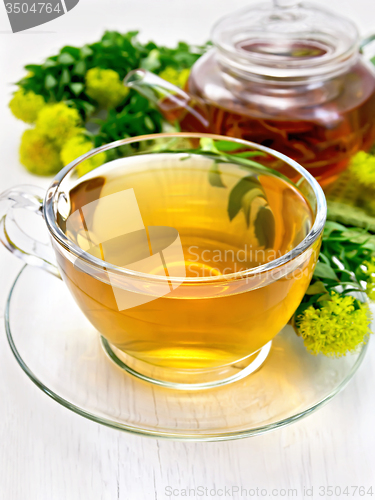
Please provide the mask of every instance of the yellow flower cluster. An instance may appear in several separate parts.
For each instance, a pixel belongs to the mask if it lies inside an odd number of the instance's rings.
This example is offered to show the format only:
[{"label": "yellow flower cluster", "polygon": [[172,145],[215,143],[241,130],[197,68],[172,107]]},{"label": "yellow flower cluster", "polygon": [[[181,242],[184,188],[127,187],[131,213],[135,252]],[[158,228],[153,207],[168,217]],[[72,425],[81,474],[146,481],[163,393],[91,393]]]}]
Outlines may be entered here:
[{"label": "yellow flower cluster", "polygon": [[[54,104],[47,104],[38,112],[35,128],[26,130],[22,136],[20,148],[20,161],[31,173],[42,175],[51,175],[57,173],[62,167],[76,158],[94,148],[94,144],[81,134],[85,131],[81,126],[81,119],[78,111],[61,102]],[[103,163],[105,159],[105,154],[95,156],[79,165],[78,170],[80,176]]]},{"label": "yellow flower cluster", "polygon": [[[77,135],[66,142],[61,151],[61,158],[65,166],[66,165],[81,156],[87,153],[94,148],[94,144],[81,135]],[[78,164],[76,168],[79,177],[96,168],[104,163],[106,159],[105,153],[99,153]]]},{"label": "yellow flower cluster", "polygon": [[86,82],[86,91],[87,95],[97,102],[101,106],[105,108],[113,108],[119,105],[124,99],[130,90],[124,86],[120,79],[119,75],[116,71],[109,69],[93,68],[87,71],[85,78]]},{"label": "yellow flower cluster", "polygon": [[361,184],[370,187],[375,187],[375,156],[360,150],[351,160],[349,168],[353,174]]},{"label": "yellow flower cluster", "polygon": [[31,124],[35,122],[41,109],[45,106],[45,102],[42,96],[38,95],[31,91],[26,92],[22,89],[19,89],[14,95],[12,99],[9,104],[10,109],[15,117],[27,123]]},{"label": "yellow flower cluster", "polygon": [[63,103],[57,103],[55,104],[45,104],[39,111],[36,118],[36,124],[35,128],[25,131],[21,138],[20,153],[20,161],[30,172],[40,175],[49,175],[58,172],[63,166],[60,155],[61,146],[67,140],[75,135],[81,133],[83,129],[78,126],[81,124],[81,119],[77,110],[69,107]]},{"label": "yellow flower cluster", "polygon": [[57,172],[61,169],[62,165],[58,148],[44,135],[40,133],[37,129],[30,129],[25,131],[21,139],[20,152],[20,162],[32,173],[40,175],[51,175]]},{"label": "yellow flower cluster", "polygon": [[190,69],[184,69],[181,71],[176,70],[176,69],[170,66],[169,66],[163,70],[159,75],[160,77],[169,82],[181,88],[184,88],[187,81],[189,77],[190,71]]},{"label": "yellow flower cluster", "polygon": [[67,105],[62,102],[54,104],[46,105],[39,113],[36,123],[36,127],[40,133],[44,135],[52,141],[56,143],[57,146],[61,147],[67,140],[83,131],[81,124],[81,118],[77,109],[68,107]]},{"label": "yellow flower cluster", "polygon": [[369,327],[371,320],[369,308],[367,303],[359,303],[353,296],[345,296],[332,292],[330,300],[323,302],[320,309],[310,306],[301,314],[296,319],[296,325],[299,333],[304,340],[306,348],[312,353],[317,354],[321,353],[327,356],[336,357],[344,356],[347,352],[354,352],[362,343],[367,341],[370,331]]}]

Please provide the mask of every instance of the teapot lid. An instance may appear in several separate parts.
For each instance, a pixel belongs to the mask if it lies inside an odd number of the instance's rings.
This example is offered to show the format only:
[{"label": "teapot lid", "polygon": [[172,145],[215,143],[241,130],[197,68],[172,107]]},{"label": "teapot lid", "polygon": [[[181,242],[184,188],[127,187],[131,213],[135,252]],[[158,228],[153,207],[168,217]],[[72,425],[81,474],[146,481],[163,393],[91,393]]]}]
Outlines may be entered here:
[{"label": "teapot lid", "polygon": [[350,20],[310,3],[303,3],[298,0],[273,0],[274,3],[264,2],[239,11],[218,21],[212,30],[212,40],[218,51],[220,62],[245,78],[255,76],[292,81],[307,77],[319,79],[328,74],[331,76],[342,72],[351,64],[358,53],[359,37],[356,27]]}]

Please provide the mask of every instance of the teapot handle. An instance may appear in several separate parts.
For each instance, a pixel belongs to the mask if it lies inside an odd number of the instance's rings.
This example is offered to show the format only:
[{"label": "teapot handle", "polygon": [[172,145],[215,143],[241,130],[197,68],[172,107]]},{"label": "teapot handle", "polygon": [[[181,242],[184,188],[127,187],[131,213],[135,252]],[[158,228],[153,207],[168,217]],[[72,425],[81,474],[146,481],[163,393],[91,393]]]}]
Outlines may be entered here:
[{"label": "teapot handle", "polygon": [[60,274],[54,260],[53,250],[50,245],[41,242],[31,237],[24,232],[18,224],[15,217],[15,209],[27,210],[43,217],[43,207],[44,191],[38,187],[25,185],[12,188],[0,194],[0,206],[7,203],[8,207],[4,210],[0,210],[0,242],[13,254],[28,264],[39,267],[61,279]]}]

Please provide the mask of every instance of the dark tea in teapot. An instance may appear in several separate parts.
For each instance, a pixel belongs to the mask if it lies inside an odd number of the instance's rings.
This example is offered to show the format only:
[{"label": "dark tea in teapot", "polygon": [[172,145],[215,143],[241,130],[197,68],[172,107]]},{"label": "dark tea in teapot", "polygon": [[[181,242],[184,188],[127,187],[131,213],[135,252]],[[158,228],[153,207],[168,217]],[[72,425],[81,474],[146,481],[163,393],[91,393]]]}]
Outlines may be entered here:
[{"label": "dark tea in teapot", "polygon": [[[369,150],[375,142],[375,76],[364,64],[359,62],[351,68],[349,72],[309,89],[292,87],[277,87],[249,81],[237,82],[236,89],[229,98],[224,96],[218,100],[208,100],[202,82],[209,80],[217,87],[223,83],[214,80],[221,78],[215,56],[211,53],[195,69],[189,81],[188,92],[205,100],[207,117],[210,124],[210,130],[214,133],[246,139],[272,148],[297,161],[310,171],[323,185],[328,181],[332,181],[340,172],[346,168],[352,156],[361,150]],[[180,122],[181,128],[189,131],[197,128],[196,119],[191,113],[186,113]],[[300,45],[297,49],[302,55],[304,49]]]}]

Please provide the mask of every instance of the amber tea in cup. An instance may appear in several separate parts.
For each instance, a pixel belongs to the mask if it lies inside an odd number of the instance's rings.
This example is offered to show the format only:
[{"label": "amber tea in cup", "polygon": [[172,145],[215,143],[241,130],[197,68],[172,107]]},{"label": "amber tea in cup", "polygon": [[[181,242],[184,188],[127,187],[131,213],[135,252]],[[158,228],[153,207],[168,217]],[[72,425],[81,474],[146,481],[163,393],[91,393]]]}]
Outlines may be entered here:
[{"label": "amber tea in cup", "polygon": [[80,176],[86,156],[72,163],[51,188],[46,198],[55,200],[45,212],[48,226],[53,221],[52,239],[60,274],[82,311],[102,336],[105,349],[113,360],[141,378],[168,386],[198,388],[212,386],[238,379],[257,368],[268,354],[271,340],[287,323],[300,303],[310,282],[317,258],[325,214],[324,196],[316,181],[299,165],[278,153],[245,141],[201,134],[165,134],[124,140],[105,147],[107,162],[90,172]]}]

